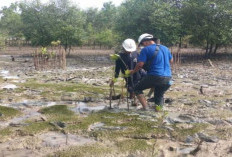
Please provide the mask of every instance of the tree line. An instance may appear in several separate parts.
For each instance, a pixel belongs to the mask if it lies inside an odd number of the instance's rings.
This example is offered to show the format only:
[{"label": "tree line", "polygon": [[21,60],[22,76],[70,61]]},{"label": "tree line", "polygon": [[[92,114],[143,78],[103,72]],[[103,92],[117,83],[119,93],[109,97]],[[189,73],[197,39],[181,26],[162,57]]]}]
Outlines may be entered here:
[{"label": "tree line", "polygon": [[46,46],[50,45],[52,41],[60,40],[62,45],[66,50],[72,46],[88,45],[89,46],[98,45],[110,48],[114,47],[126,38],[130,38],[137,39],[140,34],[145,33],[149,33],[153,34],[160,39],[162,43],[169,46],[174,45],[181,47],[186,43],[196,46],[200,46],[204,48],[207,55],[215,54],[219,48],[225,46],[231,45],[232,41],[232,0],[228,0],[224,1],[220,0],[125,0],[121,5],[116,7],[112,2],[104,3],[102,9],[90,8],[84,11],[74,4],[69,0],[50,0],[49,3],[43,3],[39,0],[34,0],[30,2],[25,1],[23,2],[13,3],[8,7],[1,8],[0,13],[0,40],[8,38],[17,39],[24,39],[31,42],[32,46]]}]

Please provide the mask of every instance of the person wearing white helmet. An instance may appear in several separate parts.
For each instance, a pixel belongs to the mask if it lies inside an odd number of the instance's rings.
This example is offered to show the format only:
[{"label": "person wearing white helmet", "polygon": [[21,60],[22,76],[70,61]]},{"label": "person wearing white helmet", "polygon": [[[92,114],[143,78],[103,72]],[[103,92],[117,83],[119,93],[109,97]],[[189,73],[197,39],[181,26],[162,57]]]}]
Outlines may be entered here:
[{"label": "person wearing white helmet", "polygon": [[[120,70],[124,75],[126,70],[132,70],[136,66],[138,57],[139,55],[137,51],[136,52],[137,48],[135,41],[132,39],[125,39],[122,44],[123,50],[120,54],[119,52],[120,59],[117,59],[116,61],[115,74],[115,78],[118,78],[119,76]],[[128,87],[128,89],[127,89],[130,94],[130,98],[134,98],[135,97],[134,92],[134,87],[142,77],[140,71],[139,71],[135,73],[127,79],[126,79]],[[111,87],[114,83],[114,81],[113,81],[110,83]],[[136,105],[136,103],[133,104]]]},{"label": "person wearing white helmet", "polygon": [[145,33],[141,35],[138,39],[139,46],[143,46],[144,48],[142,49],[140,54],[138,58],[138,62],[135,68],[131,72],[132,75],[138,71],[142,68],[144,68],[147,70],[147,74],[136,86],[134,90],[139,100],[142,105],[144,110],[148,108],[146,99],[143,94],[143,90],[151,88],[154,88],[155,93],[154,98],[156,109],[164,107],[163,106],[164,102],[163,98],[165,93],[171,85],[171,76],[172,78],[170,62],[173,62],[172,56],[170,51],[169,50],[166,46],[157,44],[156,41],[157,39],[153,37],[153,35]]}]

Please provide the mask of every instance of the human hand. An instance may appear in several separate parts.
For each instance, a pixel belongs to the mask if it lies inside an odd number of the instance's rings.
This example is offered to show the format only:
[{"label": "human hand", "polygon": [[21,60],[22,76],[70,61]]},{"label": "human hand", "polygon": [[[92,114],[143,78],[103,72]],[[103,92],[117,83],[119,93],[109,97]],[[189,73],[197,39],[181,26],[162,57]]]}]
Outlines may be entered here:
[{"label": "human hand", "polygon": [[126,77],[130,77],[131,73],[131,71],[130,70],[126,70],[125,73],[124,77],[125,76]]},{"label": "human hand", "polygon": [[134,74],[134,70],[130,70],[130,75],[133,75]]}]

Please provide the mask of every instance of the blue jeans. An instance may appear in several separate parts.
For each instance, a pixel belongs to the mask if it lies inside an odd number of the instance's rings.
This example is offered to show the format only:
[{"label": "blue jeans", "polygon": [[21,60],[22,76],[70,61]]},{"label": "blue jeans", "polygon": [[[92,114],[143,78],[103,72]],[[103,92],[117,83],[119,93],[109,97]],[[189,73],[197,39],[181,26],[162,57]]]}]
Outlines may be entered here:
[{"label": "blue jeans", "polygon": [[155,104],[158,105],[163,106],[164,102],[164,95],[167,90],[168,90],[171,85],[170,86],[171,77],[166,77],[158,76],[146,75],[135,87],[135,93],[136,95],[143,94],[143,90],[151,88],[154,88],[154,96]]}]

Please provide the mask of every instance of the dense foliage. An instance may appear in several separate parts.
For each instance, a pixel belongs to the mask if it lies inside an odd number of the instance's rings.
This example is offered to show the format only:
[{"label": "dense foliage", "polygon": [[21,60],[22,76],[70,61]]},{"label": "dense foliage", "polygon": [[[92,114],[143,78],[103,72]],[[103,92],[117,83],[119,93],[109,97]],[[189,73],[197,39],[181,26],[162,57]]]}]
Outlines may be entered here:
[{"label": "dense foliage", "polygon": [[125,0],[121,5],[117,7],[111,2],[104,3],[102,9],[90,8],[86,10],[82,10],[77,6],[73,5],[71,1],[67,0],[50,0],[50,2],[45,4],[41,3],[40,0],[34,0],[30,2],[11,3],[10,7],[3,7],[0,11],[0,37],[5,37],[13,39],[20,39],[24,38],[29,41],[34,45],[38,45],[45,46],[50,45],[51,41],[55,41],[60,40],[65,49],[75,46],[86,45],[91,46],[96,45],[110,48],[115,46],[126,38],[132,38],[136,40],[141,33],[150,33],[161,39],[161,42],[167,45],[177,45],[181,46],[182,41],[187,38],[190,44],[206,48],[206,54],[210,54],[215,53],[219,47],[230,45],[232,42],[231,38],[232,34],[232,0],[223,1],[219,0]]}]

